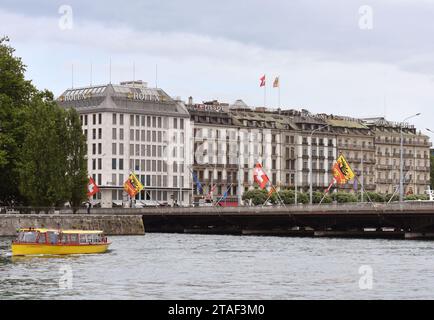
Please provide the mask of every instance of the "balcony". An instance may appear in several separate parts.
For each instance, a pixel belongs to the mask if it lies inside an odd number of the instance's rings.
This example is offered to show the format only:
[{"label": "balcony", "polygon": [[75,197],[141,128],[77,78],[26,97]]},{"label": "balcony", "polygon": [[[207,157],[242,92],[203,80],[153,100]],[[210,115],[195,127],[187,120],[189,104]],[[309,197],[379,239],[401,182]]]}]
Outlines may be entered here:
[{"label": "balcony", "polygon": [[429,171],[430,168],[429,167],[421,166],[417,166],[416,169],[418,171]]},{"label": "balcony", "polygon": [[392,165],[377,165],[377,169],[382,170],[392,170]]}]

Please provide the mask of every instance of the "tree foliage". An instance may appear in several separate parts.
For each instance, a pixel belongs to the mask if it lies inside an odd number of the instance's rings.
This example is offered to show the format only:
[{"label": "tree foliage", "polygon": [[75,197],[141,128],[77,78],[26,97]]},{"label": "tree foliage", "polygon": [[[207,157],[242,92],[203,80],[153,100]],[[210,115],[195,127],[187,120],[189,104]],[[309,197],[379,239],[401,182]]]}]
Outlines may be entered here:
[{"label": "tree foliage", "polygon": [[29,80],[25,80],[24,75],[26,68],[20,58],[14,56],[14,50],[9,44],[9,40],[6,36],[0,39],[0,182],[0,203],[4,203],[9,204],[23,202],[23,198],[18,189],[18,185],[17,181],[19,180],[17,167],[21,149],[25,136],[25,132],[24,128],[25,124],[24,119],[32,99],[37,91]]},{"label": "tree foliage", "polygon": [[69,201],[74,204],[78,204],[86,197],[86,178],[87,174],[85,157],[86,153],[84,139],[79,121],[79,117],[75,111],[61,109],[55,102],[52,93],[48,91],[39,91],[23,76],[26,69],[20,58],[14,56],[14,49],[10,46],[8,38],[0,38],[0,196],[0,204],[30,204],[38,206],[48,206],[59,205]]}]

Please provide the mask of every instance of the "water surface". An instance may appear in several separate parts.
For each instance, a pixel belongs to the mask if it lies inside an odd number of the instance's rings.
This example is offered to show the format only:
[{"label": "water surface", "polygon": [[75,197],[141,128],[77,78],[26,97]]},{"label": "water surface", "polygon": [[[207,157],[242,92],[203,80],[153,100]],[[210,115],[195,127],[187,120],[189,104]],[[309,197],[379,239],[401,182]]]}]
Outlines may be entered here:
[{"label": "water surface", "polygon": [[[0,299],[434,299],[434,242],[423,241],[298,238],[211,235],[165,234],[148,234],[144,236],[123,236],[109,237],[113,242],[110,251],[104,254],[57,257],[10,257],[10,238],[0,238]],[[361,289],[358,282],[362,276],[359,272],[360,266],[368,266],[372,271],[372,289]],[[64,278],[71,272],[72,277]]]}]

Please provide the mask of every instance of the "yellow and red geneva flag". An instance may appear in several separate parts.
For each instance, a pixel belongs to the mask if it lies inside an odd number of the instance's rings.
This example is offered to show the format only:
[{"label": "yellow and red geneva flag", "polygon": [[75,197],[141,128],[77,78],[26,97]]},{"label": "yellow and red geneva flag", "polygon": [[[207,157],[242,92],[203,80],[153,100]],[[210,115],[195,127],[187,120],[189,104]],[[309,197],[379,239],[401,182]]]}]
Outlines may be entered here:
[{"label": "yellow and red geneva flag", "polygon": [[277,76],[274,81],[273,84],[273,88],[279,87],[280,85],[279,80],[279,76]]},{"label": "yellow and red geneva flag", "polygon": [[340,155],[337,160],[332,170],[334,178],[336,179],[336,183],[341,184],[343,184],[350,180],[351,180],[355,177],[354,173],[343,155]]},{"label": "yellow and red geneva flag", "polygon": [[127,180],[125,181],[124,186],[125,191],[132,197],[133,197],[142,190],[143,190],[143,186],[134,174],[135,173],[131,173]]},{"label": "yellow and red geneva flag", "polygon": [[99,192],[99,188],[92,177],[89,176],[89,179],[87,187],[87,196],[90,197]]}]

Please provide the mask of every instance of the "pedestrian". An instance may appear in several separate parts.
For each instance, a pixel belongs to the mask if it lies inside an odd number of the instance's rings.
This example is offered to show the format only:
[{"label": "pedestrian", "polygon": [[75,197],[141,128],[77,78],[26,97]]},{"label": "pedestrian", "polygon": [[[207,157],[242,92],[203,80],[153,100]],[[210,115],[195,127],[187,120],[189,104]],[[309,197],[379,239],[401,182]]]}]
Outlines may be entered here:
[{"label": "pedestrian", "polygon": [[87,214],[91,214],[90,213],[91,204],[89,200],[87,203]]}]

